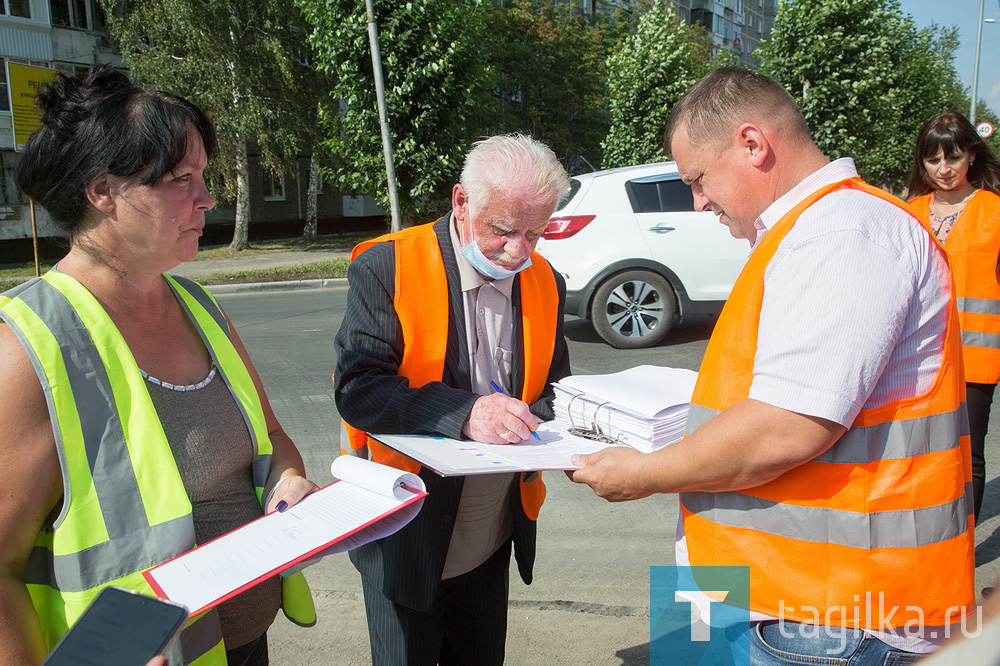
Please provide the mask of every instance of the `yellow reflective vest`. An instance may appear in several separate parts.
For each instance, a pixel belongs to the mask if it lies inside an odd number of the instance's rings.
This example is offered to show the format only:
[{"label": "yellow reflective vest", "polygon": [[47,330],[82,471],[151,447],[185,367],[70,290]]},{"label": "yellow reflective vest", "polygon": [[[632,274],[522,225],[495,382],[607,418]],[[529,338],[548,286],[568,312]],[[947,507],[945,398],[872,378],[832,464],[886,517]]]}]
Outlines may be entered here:
[{"label": "yellow reflective vest", "polygon": [[[195,541],[191,506],[166,438],[137,365],[122,335],[96,298],[74,278],[55,270],[0,295],[0,316],[20,339],[36,370],[44,390],[63,475],[63,506],[53,525],[40,531],[23,577],[37,613],[46,647],[50,650],[104,586],[115,585],[147,594],[154,594],[141,573],[194,547]],[[232,341],[223,313],[208,291],[190,280],[164,276],[198,332],[242,412],[257,450],[253,465],[253,478],[259,501],[268,475],[272,450],[258,393]],[[217,614],[213,609],[189,620],[171,654],[171,663],[226,664],[226,656]],[[304,626],[315,622],[315,609],[301,573],[284,580],[283,597],[285,613]]]}]

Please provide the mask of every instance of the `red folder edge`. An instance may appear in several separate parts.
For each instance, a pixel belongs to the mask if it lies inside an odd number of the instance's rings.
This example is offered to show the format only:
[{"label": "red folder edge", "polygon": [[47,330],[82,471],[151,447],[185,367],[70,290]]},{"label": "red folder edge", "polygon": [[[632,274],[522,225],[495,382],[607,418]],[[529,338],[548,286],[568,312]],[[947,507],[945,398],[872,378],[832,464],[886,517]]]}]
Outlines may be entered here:
[{"label": "red folder edge", "polygon": [[[208,604],[199,609],[190,611],[190,617],[193,618],[238,595],[262,581],[275,575],[299,563],[308,559],[332,545],[361,531],[413,503],[426,497],[428,493],[423,490],[418,491],[407,487],[407,491],[414,494],[411,498],[398,505],[397,507],[378,516],[348,533],[343,534],[289,562],[285,565],[274,569],[264,574]],[[243,527],[266,517],[271,514],[265,514],[259,518],[249,522],[206,543],[180,554],[142,572],[144,578],[158,598],[170,599],[153,577],[152,573],[155,569],[227,535],[238,530]],[[342,481],[336,480],[319,490],[329,487]]]}]

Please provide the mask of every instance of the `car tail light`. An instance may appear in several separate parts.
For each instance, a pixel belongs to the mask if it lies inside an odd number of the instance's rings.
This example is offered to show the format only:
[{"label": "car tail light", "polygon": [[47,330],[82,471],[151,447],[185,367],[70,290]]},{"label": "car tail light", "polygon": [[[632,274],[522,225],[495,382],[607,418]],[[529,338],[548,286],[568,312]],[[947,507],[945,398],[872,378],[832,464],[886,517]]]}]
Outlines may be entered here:
[{"label": "car tail light", "polygon": [[565,239],[573,236],[595,219],[596,215],[580,215],[576,216],[556,217],[551,218],[541,237],[548,240]]}]

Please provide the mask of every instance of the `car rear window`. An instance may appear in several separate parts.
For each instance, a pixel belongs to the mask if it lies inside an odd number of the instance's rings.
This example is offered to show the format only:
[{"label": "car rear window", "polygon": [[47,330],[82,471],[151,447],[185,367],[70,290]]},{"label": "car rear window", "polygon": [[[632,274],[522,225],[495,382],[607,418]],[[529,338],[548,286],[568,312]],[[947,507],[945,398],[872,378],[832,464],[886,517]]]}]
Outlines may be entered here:
[{"label": "car rear window", "polygon": [[581,188],[581,181],[575,178],[570,178],[570,189],[568,193],[565,197],[559,204],[556,210],[558,211],[563,209],[573,198]]},{"label": "car rear window", "polygon": [[633,211],[637,213],[648,212],[690,212],[694,210],[692,189],[675,175],[663,175],[640,178],[629,181],[625,185]]}]

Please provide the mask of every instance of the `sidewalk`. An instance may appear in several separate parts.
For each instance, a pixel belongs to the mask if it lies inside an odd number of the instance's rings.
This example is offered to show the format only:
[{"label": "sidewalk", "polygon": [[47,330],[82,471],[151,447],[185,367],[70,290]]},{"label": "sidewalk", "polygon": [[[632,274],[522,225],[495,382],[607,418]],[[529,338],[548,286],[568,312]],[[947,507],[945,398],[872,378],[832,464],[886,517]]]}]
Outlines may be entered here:
[{"label": "sidewalk", "polygon": [[[231,273],[271,268],[303,265],[342,258],[349,259],[351,252],[326,248],[318,248],[310,250],[273,252],[264,254],[251,254],[229,258],[194,260],[181,263],[168,273],[194,279],[218,273]],[[295,280],[252,283],[239,283],[209,286],[212,292],[227,293],[275,289],[324,288],[346,285],[346,278],[329,278],[329,279]],[[26,279],[34,277],[32,273],[25,273],[22,277]]]},{"label": "sidewalk", "polygon": [[[300,251],[285,251],[220,259],[193,260],[182,263],[169,272],[176,275],[195,279],[217,273],[227,273],[281,267],[295,266],[343,258],[350,259],[350,251],[323,248]],[[236,293],[283,289],[329,288],[339,286],[346,286],[346,278],[328,278],[322,279],[292,280],[214,285],[207,288],[214,293]]]}]

